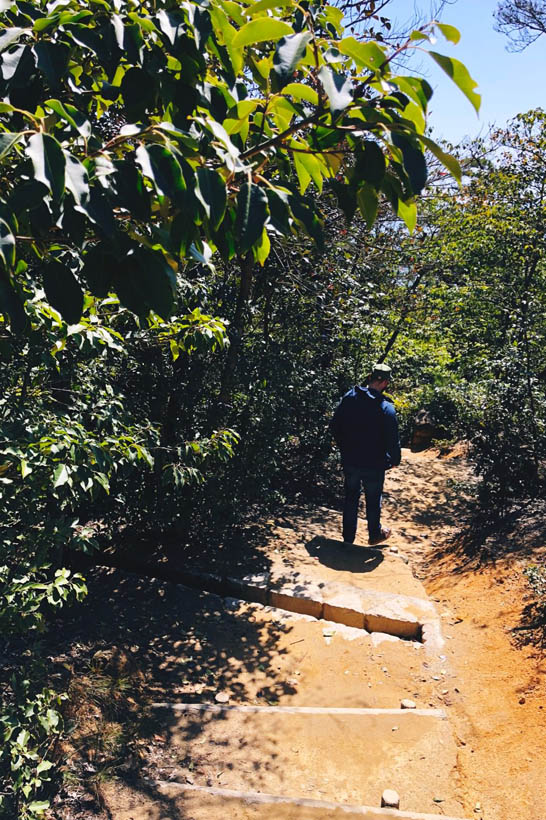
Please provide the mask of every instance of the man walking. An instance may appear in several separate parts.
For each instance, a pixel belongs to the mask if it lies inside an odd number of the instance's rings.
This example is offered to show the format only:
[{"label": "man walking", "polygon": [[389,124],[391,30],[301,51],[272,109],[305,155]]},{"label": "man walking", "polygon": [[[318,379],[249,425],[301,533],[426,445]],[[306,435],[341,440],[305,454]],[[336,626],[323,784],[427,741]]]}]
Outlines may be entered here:
[{"label": "man walking", "polygon": [[400,464],[401,454],[396,413],[392,400],[383,395],[391,380],[391,368],[384,364],[375,364],[366,386],[355,386],[344,396],[335,411],[330,424],[330,430],[340,450],[345,480],[345,499],[343,513],[343,540],[352,544],[356,535],[358,508],[362,485],[365,493],[366,513],[370,545],[375,545],[387,540],[391,533],[389,528],[382,527],[380,522],[381,504],[385,470]]}]

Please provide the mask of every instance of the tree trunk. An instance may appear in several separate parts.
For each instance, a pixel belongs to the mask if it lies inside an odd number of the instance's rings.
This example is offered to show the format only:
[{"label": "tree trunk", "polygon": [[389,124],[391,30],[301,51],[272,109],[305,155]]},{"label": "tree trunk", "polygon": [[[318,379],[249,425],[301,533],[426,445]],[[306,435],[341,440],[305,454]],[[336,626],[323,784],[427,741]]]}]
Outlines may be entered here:
[{"label": "tree trunk", "polygon": [[230,329],[230,343],[222,376],[219,398],[219,402],[222,406],[230,403],[235,375],[242,340],[246,326],[246,316],[253,278],[253,256],[250,252],[245,258],[240,260],[240,277],[238,297],[235,313]]}]

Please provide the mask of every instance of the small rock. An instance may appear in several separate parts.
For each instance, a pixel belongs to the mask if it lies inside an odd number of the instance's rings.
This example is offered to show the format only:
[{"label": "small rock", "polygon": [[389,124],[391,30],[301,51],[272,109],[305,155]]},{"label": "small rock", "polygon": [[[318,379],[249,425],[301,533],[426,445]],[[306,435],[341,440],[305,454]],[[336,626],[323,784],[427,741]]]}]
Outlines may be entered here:
[{"label": "small rock", "polygon": [[403,699],[400,705],[401,709],[416,709],[416,704],[413,700],[407,699]]},{"label": "small rock", "polygon": [[397,726],[393,726],[391,730],[394,732],[394,731],[398,731],[399,727]]},{"label": "small rock", "polygon": [[229,694],[225,692],[218,692],[215,696],[215,701],[219,703],[228,703],[230,698]]},{"label": "small rock", "polygon": [[382,795],[381,800],[381,807],[399,809],[400,801],[399,796],[397,792],[391,789],[385,789]]},{"label": "small rock", "polygon": [[399,552],[398,547],[394,546],[391,546],[388,551],[395,554]]},{"label": "small rock", "polygon": [[441,803],[444,802],[444,798],[436,797],[434,797],[433,800],[433,802],[437,803]]},{"label": "small rock", "polygon": [[521,697],[518,702],[519,702],[520,706],[521,705],[525,704],[526,700],[525,697]]}]

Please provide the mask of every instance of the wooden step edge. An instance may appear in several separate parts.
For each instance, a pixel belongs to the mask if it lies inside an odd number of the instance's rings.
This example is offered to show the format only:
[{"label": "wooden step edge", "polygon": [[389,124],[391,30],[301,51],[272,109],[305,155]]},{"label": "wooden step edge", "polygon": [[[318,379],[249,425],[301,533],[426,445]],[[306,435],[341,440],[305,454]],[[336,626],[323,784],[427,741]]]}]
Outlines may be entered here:
[{"label": "wooden step edge", "polygon": [[264,706],[249,704],[230,704],[194,703],[160,702],[155,702],[149,705],[152,709],[165,710],[176,712],[197,712],[220,713],[234,712],[245,713],[295,714],[353,716],[410,716],[431,717],[443,720],[447,718],[446,713],[439,709],[372,708],[358,707],[332,707]]},{"label": "wooden step edge", "polygon": [[238,800],[244,803],[258,805],[279,805],[283,804],[301,808],[325,810],[332,812],[339,812],[359,816],[368,820],[469,820],[466,818],[449,816],[442,814],[433,814],[359,805],[340,804],[332,802],[305,798],[297,798],[281,795],[275,795],[259,792],[232,790],[181,783],[174,781],[154,781],[151,785],[165,791],[173,789],[180,792],[195,792],[228,800]]}]

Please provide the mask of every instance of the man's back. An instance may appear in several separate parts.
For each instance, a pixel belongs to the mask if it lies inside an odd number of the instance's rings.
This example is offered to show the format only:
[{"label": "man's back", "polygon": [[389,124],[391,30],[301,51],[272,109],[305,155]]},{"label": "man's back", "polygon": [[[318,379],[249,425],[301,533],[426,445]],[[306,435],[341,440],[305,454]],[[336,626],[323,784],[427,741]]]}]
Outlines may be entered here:
[{"label": "man's back", "polygon": [[335,412],[330,425],[330,429],[341,451],[343,465],[384,469],[400,464],[400,450],[396,414],[392,402],[379,391],[368,387],[355,386],[343,397]]}]

